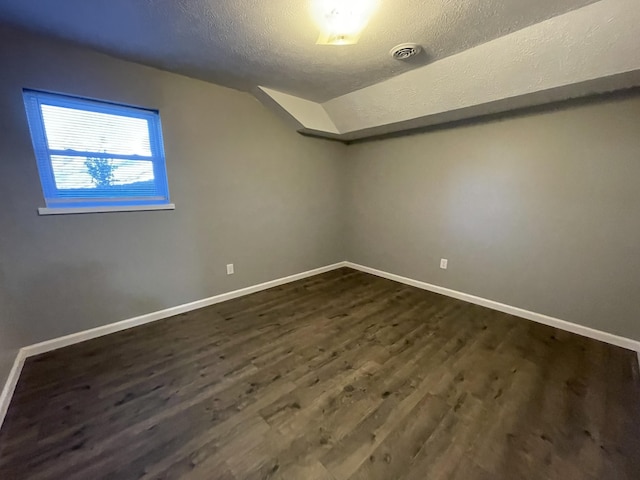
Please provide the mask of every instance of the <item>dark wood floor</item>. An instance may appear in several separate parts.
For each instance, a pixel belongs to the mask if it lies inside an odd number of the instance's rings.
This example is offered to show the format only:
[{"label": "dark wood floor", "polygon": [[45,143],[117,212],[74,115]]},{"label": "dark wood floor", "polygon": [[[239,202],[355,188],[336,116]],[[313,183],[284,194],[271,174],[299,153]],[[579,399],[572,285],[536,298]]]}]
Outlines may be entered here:
[{"label": "dark wood floor", "polygon": [[532,479],[640,479],[640,382],[634,353],[466,303],[347,269],[343,269],[46,354],[27,361],[0,437],[0,478],[5,479],[314,479],[420,479],[509,480]]}]

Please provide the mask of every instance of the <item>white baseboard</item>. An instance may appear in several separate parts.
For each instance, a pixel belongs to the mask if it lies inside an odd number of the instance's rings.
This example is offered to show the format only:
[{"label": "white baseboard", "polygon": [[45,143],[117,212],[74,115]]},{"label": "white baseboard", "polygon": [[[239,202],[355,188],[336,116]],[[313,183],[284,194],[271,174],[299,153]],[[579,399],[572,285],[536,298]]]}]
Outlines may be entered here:
[{"label": "white baseboard", "polygon": [[323,267],[207,298],[110,324],[20,348],[11,371],[0,396],[0,429],[4,419],[26,358],[85,341],[212,305],[340,268],[347,267],[398,282],[458,299],[554,327],[638,352],[638,360],[640,365],[640,342],[526,310],[450,289],[430,284],[346,261]]},{"label": "white baseboard", "polygon": [[574,333],[634,351],[638,352],[638,359],[640,363],[640,341],[634,340],[573,323],[491,300],[409,278],[368,267],[350,262],[345,262],[345,266],[367,273],[436,293],[451,297],[482,306],[566,331]]},{"label": "white baseboard", "polygon": [[95,338],[124,330],[198,309],[247,295],[326,272],[345,266],[345,261],[300,273],[214,296],[177,306],[94,328],[24,347],[25,357],[30,357]]},{"label": "white baseboard", "polygon": [[18,352],[7,380],[0,395],[0,428],[1,428],[14,392],[26,358],[24,353],[21,348]]},{"label": "white baseboard", "polygon": [[346,266],[345,261],[292,275],[192,302],[128,319],[83,331],[20,348],[12,369],[0,397],[0,428],[1,428],[20,374],[26,358],[99,337],[131,328],[233,299],[337,269]]}]

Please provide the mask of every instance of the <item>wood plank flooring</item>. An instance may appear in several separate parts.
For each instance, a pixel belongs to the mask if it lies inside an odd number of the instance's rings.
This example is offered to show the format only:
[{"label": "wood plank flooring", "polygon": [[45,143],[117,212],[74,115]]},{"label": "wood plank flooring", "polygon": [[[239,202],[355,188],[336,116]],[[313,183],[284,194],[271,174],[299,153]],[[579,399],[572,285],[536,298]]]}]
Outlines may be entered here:
[{"label": "wood plank flooring", "polygon": [[0,436],[0,479],[198,479],[391,480],[640,479],[640,383],[635,353],[486,309],[344,268],[332,272],[28,359]]}]

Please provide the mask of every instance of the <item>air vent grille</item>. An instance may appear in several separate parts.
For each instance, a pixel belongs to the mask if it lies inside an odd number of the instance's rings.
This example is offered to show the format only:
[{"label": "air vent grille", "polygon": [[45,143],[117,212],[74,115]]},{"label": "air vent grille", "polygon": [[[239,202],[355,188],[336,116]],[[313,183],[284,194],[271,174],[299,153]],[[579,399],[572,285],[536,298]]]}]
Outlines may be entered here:
[{"label": "air vent grille", "polygon": [[410,58],[420,53],[421,49],[420,45],[412,43],[405,43],[395,47],[391,50],[390,54],[394,59],[401,60],[405,60]]}]

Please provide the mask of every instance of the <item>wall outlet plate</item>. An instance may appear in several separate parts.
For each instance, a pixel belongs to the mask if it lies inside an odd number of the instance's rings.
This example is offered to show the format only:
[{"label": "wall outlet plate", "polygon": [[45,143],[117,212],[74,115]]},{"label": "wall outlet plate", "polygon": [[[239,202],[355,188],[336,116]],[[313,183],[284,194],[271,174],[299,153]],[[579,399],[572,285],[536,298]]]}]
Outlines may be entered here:
[{"label": "wall outlet plate", "polygon": [[226,269],[227,267],[227,275],[231,275],[234,274],[234,265],[232,264],[227,264]]},{"label": "wall outlet plate", "polygon": [[444,259],[444,258],[440,260],[440,268],[446,270],[448,267],[448,259]]}]

